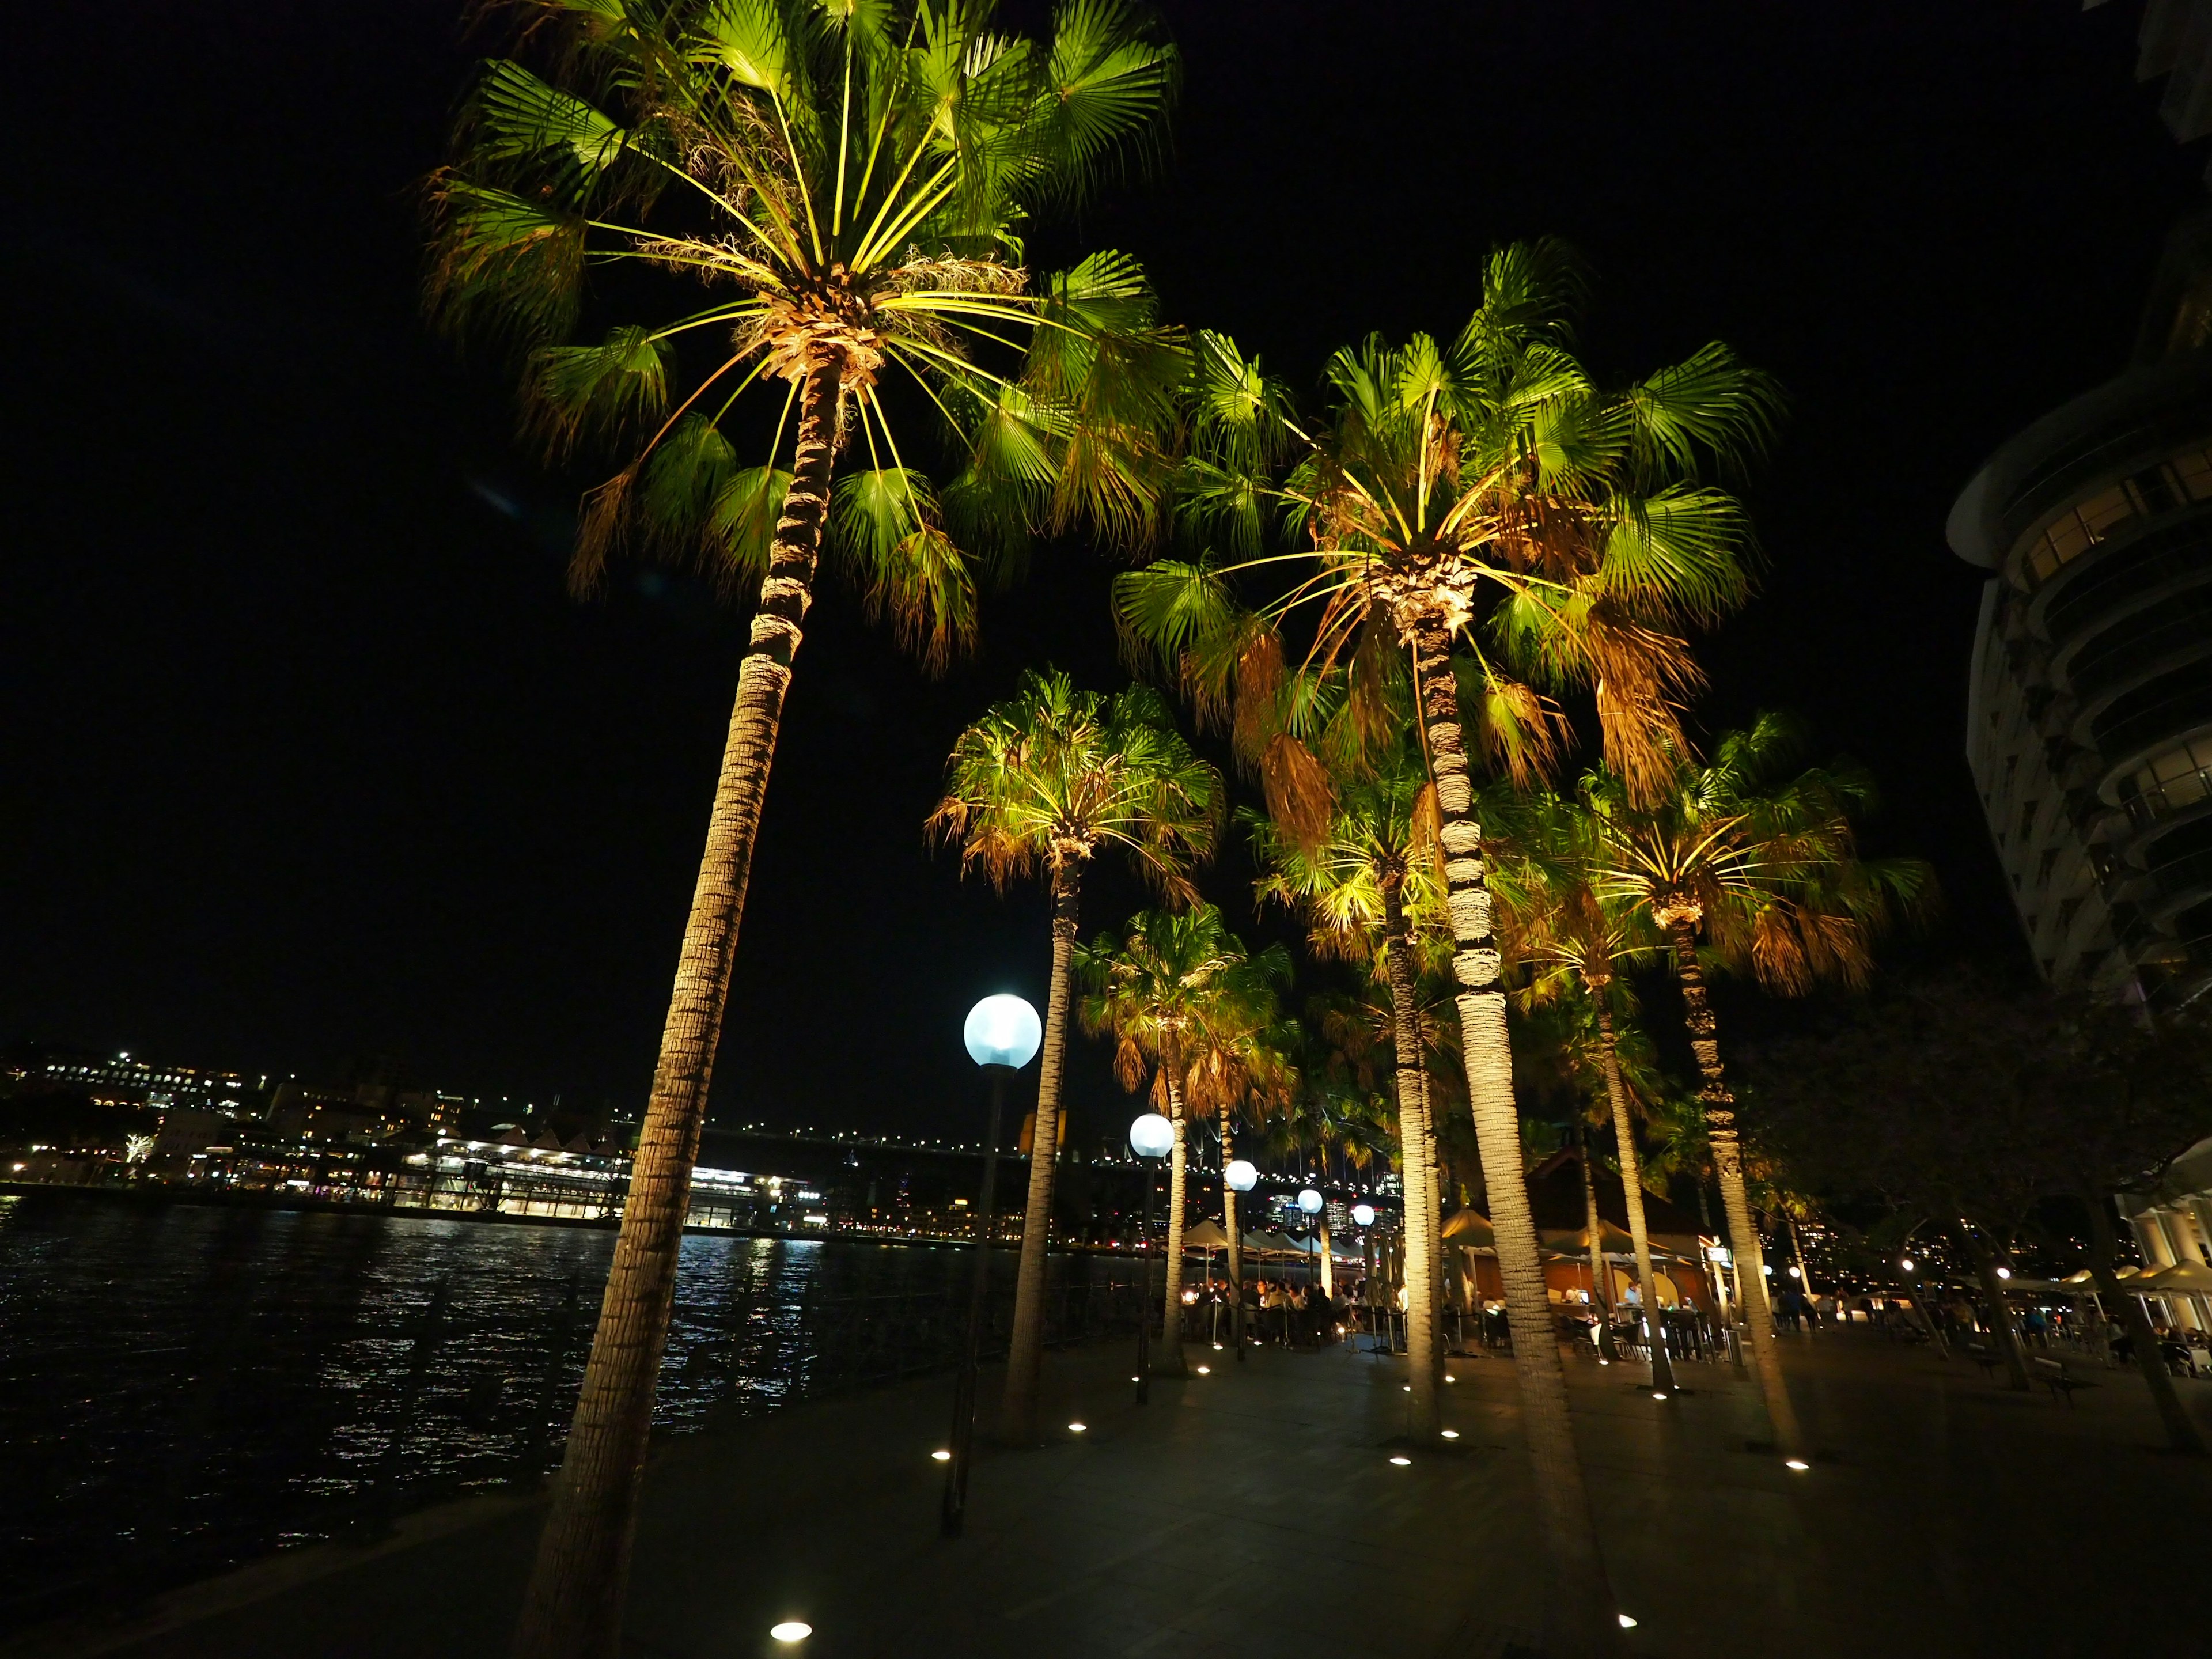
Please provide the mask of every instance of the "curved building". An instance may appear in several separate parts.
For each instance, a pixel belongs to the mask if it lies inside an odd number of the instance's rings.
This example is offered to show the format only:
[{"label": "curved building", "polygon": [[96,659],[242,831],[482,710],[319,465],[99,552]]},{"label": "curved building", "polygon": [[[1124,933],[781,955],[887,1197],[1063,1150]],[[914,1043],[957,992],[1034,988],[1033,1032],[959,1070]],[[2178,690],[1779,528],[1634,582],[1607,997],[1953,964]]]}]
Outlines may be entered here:
[{"label": "curved building", "polygon": [[1974,651],[1966,748],[1992,834],[2039,969],[2052,985],[2160,1002],[2191,1000],[2212,985],[2212,350],[2206,350],[2207,235],[2193,224],[2174,239],[2133,368],[2045,416],[2001,447],[1969,483],[1950,514],[1947,538],[1959,556],[1989,569]]}]

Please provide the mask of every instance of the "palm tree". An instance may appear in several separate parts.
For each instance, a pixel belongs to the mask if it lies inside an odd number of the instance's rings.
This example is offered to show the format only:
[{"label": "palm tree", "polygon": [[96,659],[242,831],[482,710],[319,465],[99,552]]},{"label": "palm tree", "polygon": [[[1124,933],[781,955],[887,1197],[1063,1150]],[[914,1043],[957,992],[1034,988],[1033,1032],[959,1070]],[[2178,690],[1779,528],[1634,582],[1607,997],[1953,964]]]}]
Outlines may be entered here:
[{"label": "palm tree", "polygon": [[1617,779],[1600,772],[1585,781],[1584,797],[1600,820],[1604,869],[1596,885],[1603,896],[1645,916],[1667,937],[1681,989],[1711,1154],[1723,1204],[1753,1353],[1778,1445],[1790,1455],[1802,1451],[1802,1435],[1782,1376],[1765,1279],[1763,1252],[1747,1193],[1742,1151],[1705,983],[1705,967],[1749,970],[1767,990],[1797,996],[1826,981],[1861,988],[1870,973],[1873,941],[1897,920],[1924,911],[1934,902],[1933,872],[1919,860],[1861,858],[1852,822],[1875,805],[1872,780],[1849,765],[1789,774],[1802,745],[1794,722],[1767,714],[1745,731],[1723,734],[1709,764],[1679,759],[1665,792],[1639,805]]},{"label": "palm tree", "polygon": [[1603,864],[1598,819],[1576,801],[1545,790],[1500,804],[1508,830],[1504,840],[1512,878],[1503,884],[1519,936],[1519,953],[1537,975],[1564,975],[1578,986],[1593,1015],[1598,1060],[1615,1140],[1651,1360],[1652,1387],[1671,1393],[1674,1382],[1657,1298],[1629,1090],[1623,1074],[1615,1010],[1634,994],[1620,970],[1649,960],[1657,947],[1648,918],[1631,907],[1608,902],[1597,890]]},{"label": "palm tree", "polygon": [[1418,745],[1409,739],[1372,750],[1358,769],[1332,780],[1333,805],[1320,836],[1308,843],[1273,817],[1243,813],[1260,871],[1256,893],[1294,910],[1305,921],[1316,954],[1364,963],[1380,970],[1389,987],[1390,1039],[1406,1195],[1407,1342],[1414,1432],[1431,1437],[1440,1431],[1438,1312],[1441,1212],[1436,1129],[1428,1109],[1414,957],[1417,921],[1437,915],[1443,892],[1436,872],[1435,798]]},{"label": "palm tree", "polygon": [[1148,909],[1132,918],[1123,940],[1102,936],[1075,951],[1075,971],[1086,990],[1079,1012],[1085,1030],[1115,1038],[1115,1076],[1132,1092],[1151,1074],[1152,1103],[1173,1124],[1163,1342],[1153,1356],[1158,1370],[1176,1376],[1184,1371],[1180,1322],[1182,1252],[1186,1210],[1188,1122],[1194,1115],[1230,1113],[1249,1102],[1280,1098],[1295,1084],[1295,1075],[1273,1036],[1281,1026],[1277,993],[1289,969],[1287,956],[1277,946],[1252,957],[1224,927],[1218,909],[1207,904],[1182,914]]},{"label": "palm tree", "polygon": [[1052,961],[1014,1316],[1000,1434],[1010,1444],[1035,1443],[1048,1239],[1063,1059],[1083,872],[1101,848],[1118,848],[1164,893],[1182,902],[1195,899],[1188,872],[1212,852],[1221,810],[1221,779],[1179,735],[1166,705],[1151,689],[1137,685],[1112,696],[1078,690],[1064,673],[1026,672],[1013,698],[992,708],[959,737],[950,759],[945,794],[930,818],[931,830],[960,844],[964,868],[981,869],[1001,891],[1012,878],[1042,873],[1052,890]]},{"label": "palm tree", "polygon": [[[975,554],[1017,558],[1024,532],[1085,520],[1141,538],[1157,502],[1147,438],[1182,371],[1180,343],[1154,325],[1140,272],[1111,253],[1036,283],[1021,264],[1021,231],[1031,210],[1073,202],[1158,126],[1176,65],[1122,0],[1070,0],[1048,43],[992,32],[987,7],[927,0],[824,5],[808,0],[510,0],[519,39],[547,74],[508,58],[488,61],[458,130],[455,160],[431,179],[430,309],[449,332],[519,355],[528,426],[557,459],[586,437],[617,443],[626,461],[589,499],[571,577],[585,588],[623,546],[691,558],[758,592],[670,1010],[592,1351],[514,1645],[518,1655],[612,1655],[683,1219],[769,764],[824,538],[904,641],[939,664],[975,629]],[[940,490],[906,460],[886,404],[897,380],[902,399],[957,434],[962,465]],[[590,343],[573,338],[586,301],[631,313]],[[587,297],[588,272],[611,279]]]},{"label": "palm tree", "polygon": [[[1539,689],[1584,690],[1594,699],[1608,760],[1640,790],[1662,786],[1679,735],[1677,699],[1698,678],[1680,632],[1731,610],[1747,592],[1748,525],[1735,498],[1698,477],[1703,465],[1738,464],[1763,449],[1778,408],[1771,386],[1717,343],[1623,391],[1600,389],[1569,350],[1582,282],[1560,246],[1547,241],[1502,249],[1486,265],[1482,306],[1449,346],[1423,334],[1395,349],[1375,338],[1331,359],[1329,417],[1309,430],[1288,412],[1288,399],[1227,339],[1203,336],[1194,356],[1195,458],[1186,470],[1186,519],[1227,544],[1233,560],[1162,561],[1116,579],[1116,615],[1126,635],[1164,657],[1202,702],[1232,708],[1273,700],[1285,682],[1284,627],[1305,617],[1301,673],[1347,665],[1354,693],[1378,715],[1387,661],[1406,652],[1438,807],[1468,1093],[1485,1168],[1546,1532],[1574,1590],[1553,1600],[1590,1620],[1589,1640],[1609,1642],[1613,1611],[1566,1415],[1565,1386],[1520,1161],[1503,983],[1470,763],[1470,744],[1521,782],[1555,757],[1564,723]],[[1264,562],[1290,574],[1272,598],[1248,609],[1235,596],[1235,574]],[[1270,508],[1280,507],[1304,546],[1286,555],[1260,551]],[[1272,788],[1294,794],[1302,768],[1276,743]],[[1285,453],[1294,462],[1279,484],[1254,472]],[[1468,731],[1454,648],[1464,651]]]}]

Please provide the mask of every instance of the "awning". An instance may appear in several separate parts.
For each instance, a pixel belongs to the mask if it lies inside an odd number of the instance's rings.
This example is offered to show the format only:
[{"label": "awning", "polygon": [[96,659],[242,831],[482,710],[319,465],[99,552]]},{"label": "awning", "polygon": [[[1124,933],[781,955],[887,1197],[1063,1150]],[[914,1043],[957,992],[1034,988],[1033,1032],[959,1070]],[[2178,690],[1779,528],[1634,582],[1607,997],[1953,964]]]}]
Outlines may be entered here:
[{"label": "awning", "polygon": [[2136,1276],[2128,1281],[2127,1288],[2132,1291],[2148,1293],[2212,1294],[2212,1268],[2199,1262],[2185,1261]]},{"label": "awning", "polygon": [[1183,1244],[1185,1249],[1201,1248],[1209,1249],[1227,1248],[1228,1240],[1224,1231],[1219,1223],[1209,1218],[1184,1230]]}]

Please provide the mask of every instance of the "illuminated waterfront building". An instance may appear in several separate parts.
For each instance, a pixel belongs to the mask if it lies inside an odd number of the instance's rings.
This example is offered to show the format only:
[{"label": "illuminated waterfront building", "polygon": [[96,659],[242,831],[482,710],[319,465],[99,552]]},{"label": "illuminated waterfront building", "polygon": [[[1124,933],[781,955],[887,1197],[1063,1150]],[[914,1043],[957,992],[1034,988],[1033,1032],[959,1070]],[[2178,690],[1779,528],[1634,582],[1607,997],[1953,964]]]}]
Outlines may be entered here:
[{"label": "illuminated waterfront building", "polygon": [[2053,987],[2130,1000],[2188,1001],[2212,983],[2212,215],[2185,221],[2169,241],[2127,370],[2045,416],[2002,447],[1967,484],[1951,513],[1947,536],[1956,555],[1990,571],[1978,622],[1967,712],[1966,752],[1993,839],[2039,969]]}]

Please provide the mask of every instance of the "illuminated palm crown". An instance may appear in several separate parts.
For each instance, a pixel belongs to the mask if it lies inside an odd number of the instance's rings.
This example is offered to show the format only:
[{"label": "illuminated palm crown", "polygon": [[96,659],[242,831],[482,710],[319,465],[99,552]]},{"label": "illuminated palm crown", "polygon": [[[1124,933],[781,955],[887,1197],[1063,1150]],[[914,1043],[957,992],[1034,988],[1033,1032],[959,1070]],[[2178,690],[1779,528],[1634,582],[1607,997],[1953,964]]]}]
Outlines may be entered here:
[{"label": "illuminated palm crown", "polygon": [[[1389,696],[1402,647],[1424,620],[1440,621],[1468,660],[1465,685],[1480,742],[1494,763],[1525,781],[1556,758],[1564,723],[1546,694],[1582,689],[1594,697],[1608,759],[1637,785],[1657,787],[1680,739],[1676,704],[1697,677],[1680,632],[1728,612],[1748,592],[1749,525],[1734,495],[1698,478],[1701,467],[1747,460],[1768,441],[1778,401],[1771,384],[1717,343],[1623,391],[1601,388],[1571,354],[1571,324],[1583,285],[1562,247],[1548,240],[1502,249],[1487,262],[1483,304],[1449,345],[1422,334],[1395,347],[1375,337],[1330,360],[1326,417],[1309,428],[1291,411],[1289,398],[1222,336],[1202,336],[1194,356],[1197,450],[1182,481],[1188,520],[1228,554],[1159,562],[1117,579],[1116,609],[1126,634],[1167,659],[1202,703],[1281,702],[1287,684],[1346,665],[1354,729],[1389,730],[1376,705]],[[1267,597],[1246,605],[1231,579],[1267,564],[1291,567]],[[1264,551],[1268,529],[1279,521],[1302,545],[1285,554]]]},{"label": "illuminated palm crown", "polygon": [[1116,1038],[1115,1073],[1124,1087],[1134,1091],[1153,1070],[1155,1103],[1165,1106],[1170,1077],[1190,1110],[1200,1115],[1266,1107],[1287,1099],[1296,1083],[1296,1024],[1280,1013],[1279,992],[1291,974],[1288,956],[1279,945],[1253,955],[1224,927],[1218,908],[1208,904],[1182,913],[1148,909],[1132,918],[1123,940],[1103,935],[1077,951],[1075,966],[1085,990],[1080,1013],[1086,1030]]},{"label": "illuminated palm crown", "polygon": [[1178,901],[1195,899],[1188,872],[1212,852],[1220,814],[1221,780],[1216,769],[1190,750],[1158,694],[1139,685],[1111,696],[1078,690],[1065,674],[1050,671],[1026,672],[1014,697],[991,708],[961,735],[950,761],[945,795],[929,822],[949,841],[959,842],[966,864],[981,867],[1001,889],[1010,878],[1088,860],[1101,845],[1121,847],[1155,886]]},{"label": "illuminated palm crown", "polygon": [[[494,337],[526,352],[525,398],[532,424],[556,455],[588,434],[618,437],[627,462],[591,499],[574,574],[586,585],[623,541],[695,556],[730,579],[763,574],[789,486],[804,389],[826,378],[847,467],[837,478],[830,536],[879,611],[933,664],[969,641],[975,623],[972,557],[1018,558],[1027,533],[1083,519],[1139,538],[1152,522],[1159,481],[1150,444],[1183,370],[1180,339],[1154,325],[1152,300],[1134,263],[1109,252],[1038,283],[1024,269],[1022,229],[1032,207],[1075,202],[1155,128],[1173,86],[1176,60],[1121,0],[1064,0],[1048,44],[993,31],[986,0],[507,0],[544,75],[510,58],[488,62],[459,131],[458,160],[433,179],[433,310],[456,333]],[[909,462],[886,397],[895,380],[910,388],[909,410],[952,433],[959,464],[940,489]],[[590,344],[571,341],[586,309],[626,314]],[[675,304],[650,275],[682,279],[697,295]]]},{"label": "illuminated palm crown", "polygon": [[1769,713],[1745,730],[1723,734],[1710,763],[1679,761],[1664,791],[1647,806],[1633,803],[1618,778],[1600,771],[1584,780],[1583,796],[1599,821],[1597,893],[1608,902],[1640,910],[1661,928],[1700,927],[1713,965],[1750,971],[1769,989],[1795,996],[1825,981],[1863,988],[1871,966],[1873,941],[1891,925],[1927,913],[1936,901],[1933,873],[1922,860],[1863,858],[1858,854],[1854,822],[1876,804],[1872,778],[1850,764],[1793,770],[1803,738],[1793,721]]}]

